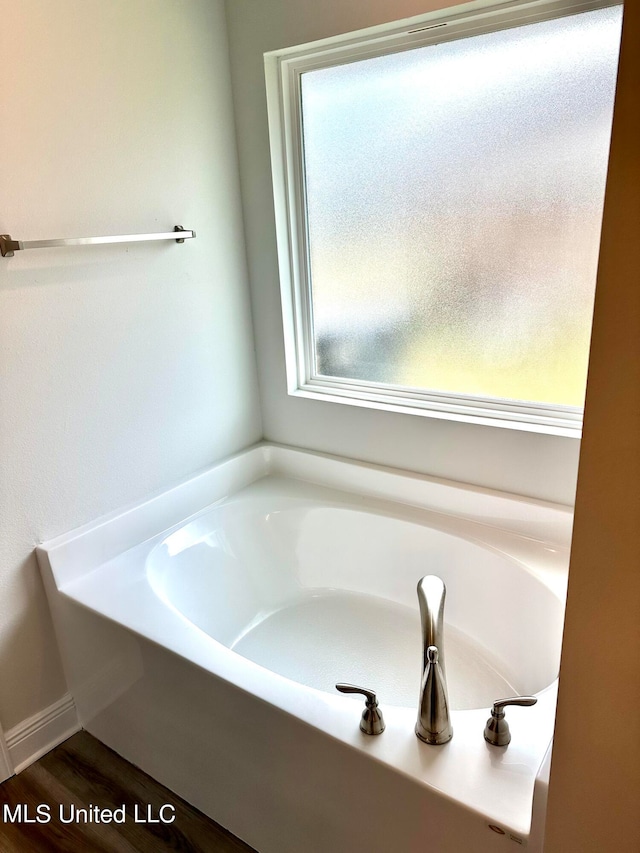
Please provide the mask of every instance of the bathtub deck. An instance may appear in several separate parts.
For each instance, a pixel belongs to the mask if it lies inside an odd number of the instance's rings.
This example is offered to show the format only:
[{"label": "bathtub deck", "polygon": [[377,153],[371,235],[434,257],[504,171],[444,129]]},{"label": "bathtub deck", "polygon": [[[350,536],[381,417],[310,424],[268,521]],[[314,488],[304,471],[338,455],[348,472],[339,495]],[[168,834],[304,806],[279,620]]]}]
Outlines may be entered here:
[{"label": "bathtub deck", "polygon": [[[181,850],[196,853],[256,853],[251,848],[85,732],[79,732],[23,772],[0,785],[0,853],[42,853],[46,851],[91,851],[95,853],[151,853]],[[114,808],[127,803],[127,821],[123,824],[65,824],[58,821],[58,810],[62,802],[65,806],[67,817],[69,804],[84,808],[91,804],[106,808]],[[28,804],[30,817],[34,816],[37,804],[51,805],[51,821],[47,824],[14,824],[3,819],[3,806],[6,802],[13,812],[17,804]],[[139,814],[147,814],[147,804],[152,804],[155,816],[164,803],[175,806],[176,819],[171,825],[134,823],[133,808],[134,803],[140,804]]]}]

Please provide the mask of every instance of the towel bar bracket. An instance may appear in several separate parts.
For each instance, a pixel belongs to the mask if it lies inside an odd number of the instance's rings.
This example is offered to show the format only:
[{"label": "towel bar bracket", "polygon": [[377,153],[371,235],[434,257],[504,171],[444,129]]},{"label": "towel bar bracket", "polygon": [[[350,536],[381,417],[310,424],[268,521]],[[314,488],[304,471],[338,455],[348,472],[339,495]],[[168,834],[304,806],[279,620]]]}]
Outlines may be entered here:
[{"label": "towel bar bracket", "polygon": [[12,240],[11,235],[2,234],[0,237],[0,250],[2,257],[13,257],[15,252],[21,249],[19,242]]}]

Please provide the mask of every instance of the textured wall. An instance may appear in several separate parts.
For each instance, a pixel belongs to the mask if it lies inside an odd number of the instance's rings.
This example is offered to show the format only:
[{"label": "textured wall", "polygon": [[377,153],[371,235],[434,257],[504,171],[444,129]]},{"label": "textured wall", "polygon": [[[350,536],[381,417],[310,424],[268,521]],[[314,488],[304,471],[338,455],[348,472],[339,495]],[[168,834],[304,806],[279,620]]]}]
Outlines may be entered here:
[{"label": "textured wall", "polygon": [[172,243],[27,251],[0,261],[0,719],[6,730],[59,698],[66,689],[33,551],[34,544],[146,495],[261,437],[240,207],[224,8],[221,0],[25,0],[18,4],[0,0],[1,130],[2,193],[0,231],[22,240],[171,230],[175,223],[198,231],[197,239],[179,246]]}]

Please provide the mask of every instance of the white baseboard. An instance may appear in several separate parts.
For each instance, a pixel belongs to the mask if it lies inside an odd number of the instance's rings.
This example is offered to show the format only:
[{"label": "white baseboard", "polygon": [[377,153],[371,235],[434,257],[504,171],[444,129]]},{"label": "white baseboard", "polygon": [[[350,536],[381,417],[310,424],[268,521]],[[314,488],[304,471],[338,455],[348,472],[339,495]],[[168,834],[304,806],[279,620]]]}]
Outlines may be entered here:
[{"label": "white baseboard", "polygon": [[75,704],[71,695],[67,694],[58,701],[42,711],[20,723],[5,733],[6,743],[14,773],[19,773],[80,729]]}]

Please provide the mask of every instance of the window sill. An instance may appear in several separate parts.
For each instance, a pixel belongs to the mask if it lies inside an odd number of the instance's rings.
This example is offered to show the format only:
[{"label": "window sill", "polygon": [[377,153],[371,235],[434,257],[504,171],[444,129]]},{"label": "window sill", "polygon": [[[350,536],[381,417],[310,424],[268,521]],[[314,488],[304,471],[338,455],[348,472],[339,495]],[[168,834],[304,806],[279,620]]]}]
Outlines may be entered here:
[{"label": "window sill", "polygon": [[360,385],[323,380],[310,380],[309,382],[288,390],[290,396],[362,407],[382,411],[426,417],[488,427],[496,427],[580,439],[582,429],[582,412],[578,409],[544,406],[526,406],[510,401],[505,401],[505,409],[496,405],[500,401],[477,398],[456,397],[451,395],[432,393],[409,398],[405,389],[399,394],[391,389],[386,393]]}]

